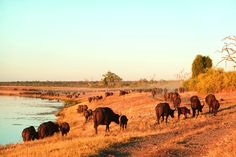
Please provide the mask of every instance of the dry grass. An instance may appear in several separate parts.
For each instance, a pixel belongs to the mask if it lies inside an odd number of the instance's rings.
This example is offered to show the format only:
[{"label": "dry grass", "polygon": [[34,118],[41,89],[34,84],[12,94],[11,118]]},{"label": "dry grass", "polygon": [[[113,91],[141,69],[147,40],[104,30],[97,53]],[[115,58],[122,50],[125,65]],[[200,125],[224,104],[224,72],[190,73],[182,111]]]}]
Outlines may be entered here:
[{"label": "dry grass", "polygon": [[[117,113],[126,115],[129,119],[128,126],[128,130],[121,132],[119,126],[113,123],[110,126],[111,133],[105,133],[105,126],[98,126],[98,135],[94,134],[93,122],[84,123],[84,117],[76,112],[77,105],[66,108],[60,113],[61,115],[58,119],[59,122],[66,121],[71,125],[71,130],[67,137],[61,137],[61,135],[56,135],[50,138],[33,142],[22,143],[18,144],[8,145],[0,148],[0,156],[8,157],[47,156],[91,156],[95,155],[99,156],[102,151],[105,155],[113,154],[119,152],[127,152],[126,155],[137,156],[161,156],[171,156],[172,151],[181,156],[220,156],[217,154],[222,154],[230,157],[235,155],[235,141],[235,129],[235,109],[234,104],[236,101],[235,93],[222,93],[217,95],[217,98],[224,98],[224,102],[221,102],[221,110],[216,117],[206,114],[202,114],[197,118],[192,118],[185,120],[178,121],[176,117],[174,119],[169,118],[168,126],[164,124],[157,125],[154,109],[157,103],[160,102],[161,97],[153,99],[150,93],[134,93],[120,97],[117,92],[113,97],[108,97],[100,101],[88,103],[86,98],[91,95],[98,95],[103,93],[96,92],[87,94],[82,96],[83,104],[87,104],[89,108],[94,109],[99,106],[106,106],[110,107]],[[189,92],[181,95],[184,104],[188,105],[190,96],[197,93]],[[206,106],[203,111],[205,113],[209,110]],[[185,149],[192,154],[184,154]],[[202,152],[195,153],[195,148]],[[199,144],[197,148],[192,143]],[[214,140],[213,143],[206,141],[208,140]],[[227,135],[222,134],[227,131]],[[140,140],[132,140],[137,138]],[[224,150],[220,149],[224,146]]]}]

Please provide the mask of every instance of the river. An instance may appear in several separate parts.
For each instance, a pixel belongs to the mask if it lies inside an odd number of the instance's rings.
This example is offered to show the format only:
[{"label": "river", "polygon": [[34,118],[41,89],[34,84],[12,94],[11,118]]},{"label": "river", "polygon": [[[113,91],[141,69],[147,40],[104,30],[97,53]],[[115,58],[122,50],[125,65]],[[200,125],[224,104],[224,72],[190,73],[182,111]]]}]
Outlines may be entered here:
[{"label": "river", "polygon": [[48,120],[55,121],[56,117],[54,113],[60,108],[63,106],[63,103],[61,102],[37,98],[20,97],[12,96],[0,96],[0,144],[4,144],[17,143],[22,142],[22,140],[21,133],[24,128],[33,125],[37,131],[37,127],[43,122],[50,121]]}]

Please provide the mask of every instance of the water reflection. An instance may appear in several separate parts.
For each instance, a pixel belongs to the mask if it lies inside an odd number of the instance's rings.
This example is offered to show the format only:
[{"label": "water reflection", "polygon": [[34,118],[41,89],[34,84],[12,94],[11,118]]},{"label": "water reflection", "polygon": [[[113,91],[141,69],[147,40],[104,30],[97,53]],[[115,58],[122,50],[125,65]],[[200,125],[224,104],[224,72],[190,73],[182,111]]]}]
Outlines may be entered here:
[{"label": "water reflection", "polygon": [[57,110],[63,106],[63,103],[56,101],[50,101],[45,99],[33,98],[20,97],[8,96],[0,96],[0,144],[5,144],[21,142],[22,140],[21,133],[23,129],[31,125],[37,128],[42,122],[48,121],[50,120],[55,121],[55,117],[56,118],[54,114]]}]

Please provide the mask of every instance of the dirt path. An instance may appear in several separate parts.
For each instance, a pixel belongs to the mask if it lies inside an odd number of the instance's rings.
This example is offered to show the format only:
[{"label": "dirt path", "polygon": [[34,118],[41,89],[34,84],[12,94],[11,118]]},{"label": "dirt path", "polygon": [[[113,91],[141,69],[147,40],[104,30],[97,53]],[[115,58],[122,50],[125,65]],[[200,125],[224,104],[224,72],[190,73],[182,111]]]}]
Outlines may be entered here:
[{"label": "dirt path", "polygon": [[114,145],[105,150],[100,150],[99,156],[158,156],[163,157],[167,156],[169,157],[198,156],[211,156],[212,152],[223,152],[227,154],[228,153],[224,151],[231,151],[231,149],[227,150],[224,150],[224,146],[232,146],[232,150],[235,145],[236,121],[236,105],[227,105],[220,109],[216,117],[208,114],[201,115],[197,119],[193,118],[185,120],[181,120],[177,125],[176,129],[163,133],[158,133],[154,135],[149,136],[140,138],[133,138],[128,142]]}]

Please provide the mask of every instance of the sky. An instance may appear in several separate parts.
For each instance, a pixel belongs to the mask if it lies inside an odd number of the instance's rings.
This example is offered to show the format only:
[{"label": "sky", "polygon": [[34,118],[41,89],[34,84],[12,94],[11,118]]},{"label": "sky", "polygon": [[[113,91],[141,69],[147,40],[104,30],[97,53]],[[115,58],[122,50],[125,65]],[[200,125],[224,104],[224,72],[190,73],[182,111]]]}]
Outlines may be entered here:
[{"label": "sky", "polygon": [[[106,71],[111,71],[119,75],[123,80],[156,79],[156,80],[163,79],[167,80],[172,79],[177,79],[176,75],[182,71],[189,73],[191,72],[191,65],[193,60],[197,54],[206,55],[211,57],[215,66],[223,55],[216,51],[221,49],[224,43],[222,39],[227,36],[232,35],[236,35],[236,0],[199,0],[195,1],[185,0],[111,0],[43,0],[0,0],[0,81],[44,81],[48,80],[61,81],[70,81],[87,80],[91,81],[100,80]],[[220,66],[227,68],[224,63]]]}]

